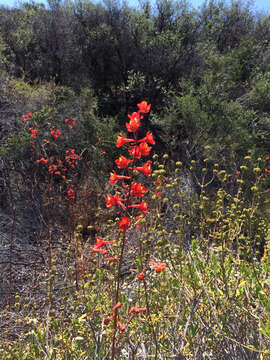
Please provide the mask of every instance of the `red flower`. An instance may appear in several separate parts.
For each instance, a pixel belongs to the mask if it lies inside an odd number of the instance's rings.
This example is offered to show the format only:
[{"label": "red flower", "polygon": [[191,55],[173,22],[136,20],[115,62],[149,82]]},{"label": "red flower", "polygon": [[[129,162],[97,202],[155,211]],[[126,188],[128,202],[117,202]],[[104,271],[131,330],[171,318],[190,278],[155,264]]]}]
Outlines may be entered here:
[{"label": "red flower", "polygon": [[96,240],[96,243],[95,248],[99,249],[100,248],[105,245],[110,244],[115,244],[115,242],[113,241],[106,241],[102,240],[99,236]]},{"label": "red flower", "polygon": [[130,179],[130,177],[129,176],[125,176],[117,175],[114,170],[111,174],[110,172],[110,179],[109,183],[112,184],[119,180],[126,179]]},{"label": "red flower", "polygon": [[144,280],[145,276],[145,272],[146,268],[144,267],[140,273],[139,273],[137,277],[138,277],[139,280]]},{"label": "red flower", "polygon": [[50,173],[56,171],[58,170],[56,169],[58,169],[56,165],[50,165],[48,169],[49,174]]},{"label": "red flower", "polygon": [[96,253],[97,252],[98,252],[104,255],[105,253],[106,255],[107,250],[105,249],[101,249],[102,246],[109,244],[113,244],[116,242],[112,241],[106,241],[102,240],[99,236],[97,239],[96,237],[96,243],[92,250],[92,252]]},{"label": "red flower", "polygon": [[122,306],[122,305],[119,301],[112,309],[112,311],[114,311]]},{"label": "red flower", "polygon": [[125,205],[121,202],[126,201],[126,199],[122,199],[117,195],[111,195],[111,194],[106,197],[106,205],[109,209],[110,208],[115,205],[120,206],[125,209],[126,209]]},{"label": "red flower", "polygon": [[93,254],[94,253],[98,253],[96,252],[103,254],[101,255],[105,255],[107,252],[107,250],[105,249],[99,249],[94,246],[92,249]]},{"label": "red flower", "polygon": [[117,323],[119,327],[121,332],[124,332],[126,328],[125,329],[125,325],[124,327],[118,320]]},{"label": "red flower", "polygon": [[143,197],[146,192],[147,192],[147,188],[141,185],[143,184],[139,183],[133,183],[131,186],[131,192],[130,190],[131,195],[133,195],[137,197]]},{"label": "red flower", "polygon": [[154,265],[156,273],[160,273],[160,272],[165,270],[166,266],[166,264],[164,263],[158,263],[153,260],[154,261],[149,261],[148,264],[153,265]]},{"label": "red flower", "polygon": [[148,142],[143,142],[139,144],[139,149],[141,153],[142,156],[148,156],[150,152],[152,147],[151,147],[146,143]]},{"label": "red flower", "polygon": [[104,258],[105,261],[109,261],[116,262],[118,261],[118,258],[116,257],[107,257],[109,258]]},{"label": "red flower", "polygon": [[134,139],[131,139],[125,138],[123,134],[120,134],[117,139],[117,142],[116,147],[118,147],[118,148],[124,145],[124,144],[134,142]]},{"label": "red flower", "polygon": [[140,126],[140,119],[143,117],[141,117],[139,112],[134,112],[130,115],[127,116],[131,119],[130,120],[129,123],[126,123],[126,127],[128,132],[133,132],[131,133],[137,132]]},{"label": "red flower", "polygon": [[166,266],[166,264],[164,263],[159,263],[161,264],[157,264],[156,263],[155,268],[156,273],[158,273],[165,270]]},{"label": "red flower", "polygon": [[146,312],[147,310],[147,308],[146,307],[142,308],[137,308],[136,305],[132,307],[131,308],[128,313],[128,314],[135,313],[137,314],[141,312]]},{"label": "red flower", "polygon": [[155,141],[151,132],[147,131],[147,133],[145,137],[138,141],[139,143],[141,142],[145,142],[149,143],[153,145],[155,144]]},{"label": "red flower", "polygon": [[143,201],[139,204],[129,205],[128,207],[132,208],[136,208],[139,209],[144,215],[147,212],[148,206],[147,202]]},{"label": "red flower", "polygon": [[150,110],[151,106],[149,103],[148,105],[146,101],[142,101],[141,103],[137,104],[138,107],[140,112],[143,113],[148,113]]},{"label": "red flower", "polygon": [[[76,118],[72,118],[71,120],[68,118],[67,117],[64,121],[66,122],[64,123],[67,123],[70,130],[72,130],[72,129],[76,122]],[[69,122],[69,121],[73,124],[68,124]]]},{"label": "red flower", "polygon": [[114,314],[104,320],[104,325],[108,325],[111,320],[115,317],[115,312]]},{"label": "red flower", "polygon": [[69,188],[68,192],[67,190],[68,199],[72,200],[75,199],[75,193],[73,189],[71,188]]},{"label": "red flower", "polygon": [[58,130],[51,130],[50,133],[54,138],[54,140],[57,140],[61,133],[60,129],[56,129]]},{"label": "red flower", "polygon": [[133,162],[133,160],[130,160],[126,158],[127,157],[121,155],[116,161],[115,159],[115,162],[118,168],[121,169],[127,168],[128,164],[131,162]]},{"label": "red flower", "polygon": [[139,146],[131,146],[128,150],[129,154],[132,158],[136,158],[137,159],[141,158],[141,151]]},{"label": "red flower", "polygon": [[38,133],[38,129],[33,129],[31,126],[29,129],[30,133],[31,131],[31,136],[32,138],[36,138],[36,134]]},{"label": "red flower", "polygon": [[27,115],[23,114],[22,116],[25,123],[31,118],[33,114],[29,112]]},{"label": "red flower", "polygon": [[152,161],[148,160],[142,167],[135,167],[135,169],[143,173],[147,176],[149,177],[151,173],[151,165]]},{"label": "red flower", "polygon": [[120,230],[124,231],[128,230],[129,227],[131,222],[129,218],[127,217],[121,217],[123,218],[119,221],[118,225],[119,223],[119,226]]},{"label": "red flower", "polygon": [[37,160],[37,163],[41,163],[41,162],[45,164],[49,161],[43,157],[41,159]]}]

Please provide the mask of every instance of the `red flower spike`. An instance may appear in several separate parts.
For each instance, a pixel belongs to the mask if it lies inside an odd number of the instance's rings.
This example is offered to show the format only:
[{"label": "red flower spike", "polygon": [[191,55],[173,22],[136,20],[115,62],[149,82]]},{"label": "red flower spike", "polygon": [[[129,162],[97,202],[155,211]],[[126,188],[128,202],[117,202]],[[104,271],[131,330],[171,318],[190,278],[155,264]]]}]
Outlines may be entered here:
[{"label": "red flower spike", "polygon": [[146,136],[138,141],[138,143],[145,142],[149,143],[153,145],[155,144],[155,141],[151,132],[147,131],[147,132]]},{"label": "red flower spike", "polygon": [[116,174],[114,170],[111,174],[110,172],[110,179],[109,183],[112,184],[119,180],[126,179],[130,179],[130,177],[128,176],[121,176]]},{"label": "red flower spike", "polygon": [[27,114],[29,118],[30,118],[34,115],[30,112]]},{"label": "red flower spike", "polygon": [[122,306],[122,305],[119,301],[112,309],[112,311],[114,311]]},{"label": "red flower spike", "polygon": [[150,110],[151,106],[149,103],[148,105],[146,101],[142,101],[141,103],[137,104],[138,107],[140,112],[143,113],[148,113]]},{"label": "red flower spike", "polygon": [[129,163],[134,161],[132,160],[130,160],[126,158],[127,157],[121,155],[116,161],[115,159],[115,162],[117,166],[119,169],[123,169],[127,168]]},{"label": "red flower spike", "polygon": [[148,160],[142,167],[135,167],[135,170],[137,170],[143,173],[148,177],[150,176],[151,172],[151,165],[152,161]]},{"label": "red flower spike", "polygon": [[119,222],[118,224],[120,229],[120,230],[124,231],[128,230],[129,227],[131,222],[129,218],[127,217],[122,217],[122,218]]},{"label": "red flower spike", "polygon": [[146,268],[144,267],[140,273],[139,273],[137,277],[139,278],[137,279],[141,281],[145,279],[145,272]]},{"label": "red flower spike", "polygon": [[127,143],[134,143],[134,139],[125,138],[123,134],[120,134],[117,139],[117,142],[116,147],[119,147],[117,148],[121,147]]}]

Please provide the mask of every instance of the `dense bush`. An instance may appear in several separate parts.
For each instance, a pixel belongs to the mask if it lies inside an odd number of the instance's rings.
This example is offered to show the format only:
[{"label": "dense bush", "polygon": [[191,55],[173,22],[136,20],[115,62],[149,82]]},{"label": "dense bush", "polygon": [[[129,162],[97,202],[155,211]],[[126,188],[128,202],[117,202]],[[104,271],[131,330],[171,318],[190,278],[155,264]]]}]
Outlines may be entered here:
[{"label": "dense bush", "polygon": [[[200,153],[197,137],[203,127],[202,144],[215,142],[218,155],[237,151],[242,155],[248,151],[269,153],[267,135],[269,112],[268,100],[269,18],[268,14],[256,14],[249,5],[236,0],[230,5],[213,1],[205,2],[198,11],[181,2],[159,1],[154,5],[144,3],[140,10],[112,2],[101,5],[87,1],[69,2],[50,1],[47,9],[42,4],[24,3],[16,8],[0,8],[0,33],[1,75],[10,77],[2,93],[8,104],[15,101],[20,112],[18,104],[27,104],[27,111],[38,111],[47,103],[52,91],[55,97],[48,102],[57,101],[60,114],[59,100],[63,100],[62,109],[66,117],[71,112],[79,117],[81,102],[86,110],[87,105],[82,98],[82,89],[92,89],[90,100],[94,98],[96,102],[96,114],[102,118],[116,116],[121,125],[130,109],[142,98],[146,98],[154,107],[157,120],[146,124],[159,138],[160,144],[169,130],[174,136],[173,145],[165,141],[168,151],[173,151],[173,157],[189,152],[191,157]],[[70,112],[65,104],[74,101],[74,107]],[[51,88],[54,81],[60,88],[48,89],[48,80]],[[178,148],[188,143],[185,150]],[[32,106],[34,101],[39,107]]]}]

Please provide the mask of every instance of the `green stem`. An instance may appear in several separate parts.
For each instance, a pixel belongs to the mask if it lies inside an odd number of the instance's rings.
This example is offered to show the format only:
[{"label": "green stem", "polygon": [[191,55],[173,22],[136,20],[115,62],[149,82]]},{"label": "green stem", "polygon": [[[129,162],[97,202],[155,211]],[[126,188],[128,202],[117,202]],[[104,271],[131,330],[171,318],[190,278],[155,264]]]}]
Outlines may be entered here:
[{"label": "green stem", "polygon": [[[126,244],[126,231],[124,231],[123,234],[122,242],[121,247],[121,251],[119,260],[118,265],[117,277],[116,282],[117,282],[116,289],[115,300],[115,304],[117,304],[119,300],[120,293],[121,275],[121,267],[123,260],[125,244]],[[115,359],[116,345],[117,322],[118,314],[118,309],[115,310],[114,323],[113,339],[112,346],[112,354],[111,359],[113,360]]]},{"label": "green stem", "polygon": [[158,351],[158,343],[156,334],[152,319],[150,309],[148,293],[147,288],[146,281],[144,278],[143,280],[145,295],[145,297],[147,309],[147,313],[148,315],[149,321],[153,336],[155,345],[155,360],[157,359]]}]

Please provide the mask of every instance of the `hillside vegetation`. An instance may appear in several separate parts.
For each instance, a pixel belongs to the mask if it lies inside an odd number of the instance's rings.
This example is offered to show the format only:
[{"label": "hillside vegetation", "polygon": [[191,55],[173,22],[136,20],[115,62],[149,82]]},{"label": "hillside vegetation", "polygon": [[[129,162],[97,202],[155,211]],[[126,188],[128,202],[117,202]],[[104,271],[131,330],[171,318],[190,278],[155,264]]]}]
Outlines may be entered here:
[{"label": "hillside vegetation", "polygon": [[96,4],[86,0],[66,1],[48,0],[48,7],[35,2],[23,3],[13,8],[0,7],[0,314],[0,360],[104,360],[230,359],[270,360],[270,140],[270,14],[255,12],[248,2],[233,1],[229,4],[221,1],[206,1],[197,11],[184,1],[159,0],[154,4],[144,0],[138,9],[111,0]]}]

